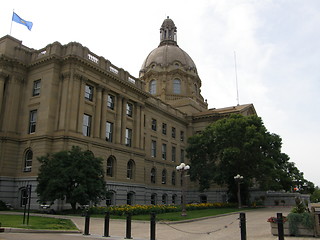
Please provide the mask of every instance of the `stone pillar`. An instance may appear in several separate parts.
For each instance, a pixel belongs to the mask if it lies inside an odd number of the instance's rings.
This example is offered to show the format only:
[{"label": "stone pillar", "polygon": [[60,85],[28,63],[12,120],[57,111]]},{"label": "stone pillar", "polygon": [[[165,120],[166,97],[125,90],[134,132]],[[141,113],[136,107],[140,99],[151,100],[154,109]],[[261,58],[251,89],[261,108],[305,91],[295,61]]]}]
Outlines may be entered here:
[{"label": "stone pillar", "polygon": [[5,80],[6,76],[5,75],[0,73],[0,116],[2,115],[1,113],[3,101],[4,95],[4,88]]},{"label": "stone pillar", "polygon": [[134,131],[134,137],[135,141],[134,143],[134,147],[139,148],[140,148],[140,141],[141,131],[140,127],[141,123],[141,107],[139,103],[135,103],[135,108],[134,106],[135,111],[135,115],[134,124],[135,122]]},{"label": "stone pillar", "polygon": [[95,119],[94,134],[93,136],[97,138],[100,138],[100,130],[102,122],[101,121],[101,115],[102,97],[102,89],[99,85],[97,88],[96,102],[95,115]]},{"label": "stone pillar", "polygon": [[84,110],[85,102],[84,104],[85,100],[84,96],[85,90],[85,82],[82,78],[80,81],[80,86],[79,103],[78,120],[77,132],[80,133],[82,133],[83,123]]},{"label": "stone pillar", "polygon": [[144,145],[143,147],[144,141],[144,124],[145,118],[144,114],[145,114],[144,110],[144,106],[141,106],[140,115],[140,121],[141,119],[140,124],[140,149],[144,149]]},{"label": "stone pillar", "polygon": [[105,88],[102,92],[102,98],[101,115],[101,122],[100,133],[100,137],[103,139],[105,139],[106,135],[106,121],[107,105],[107,100],[108,92]]},{"label": "stone pillar", "polygon": [[122,103],[122,97],[118,95],[116,101],[117,106],[116,107],[116,116],[115,137],[116,143],[117,143],[121,144],[121,140],[122,136],[121,131],[122,125],[121,127],[122,121]]},{"label": "stone pillar", "polygon": [[121,127],[121,139],[120,143],[125,144],[126,124],[127,115],[126,114],[126,109],[127,101],[129,101],[125,98],[123,98],[122,105],[122,110]]}]

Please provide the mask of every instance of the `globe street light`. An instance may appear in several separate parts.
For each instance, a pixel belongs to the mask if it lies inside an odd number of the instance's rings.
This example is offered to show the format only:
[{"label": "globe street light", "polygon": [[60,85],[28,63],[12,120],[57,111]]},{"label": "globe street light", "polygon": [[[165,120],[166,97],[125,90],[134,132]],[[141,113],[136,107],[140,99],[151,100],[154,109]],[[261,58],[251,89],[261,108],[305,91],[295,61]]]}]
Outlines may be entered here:
[{"label": "globe street light", "polygon": [[241,200],[240,189],[240,185],[243,178],[243,176],[240,176],[238,173],[235,177],[234,175],[234,178],[237,183],[238,193],[237,191],[238,204],[238,208],[241,208]]},{"label": "globe street light", "polygon": [[186,163],[181,163],[180,165],[176,167],[176,170],[180,172],[181,172],[182,188],[182,212],[181,216],[187,216],[186,209],[186,195],[185,191],[186,189],[185,172],[190,169],[190,166],[185,164]]}]

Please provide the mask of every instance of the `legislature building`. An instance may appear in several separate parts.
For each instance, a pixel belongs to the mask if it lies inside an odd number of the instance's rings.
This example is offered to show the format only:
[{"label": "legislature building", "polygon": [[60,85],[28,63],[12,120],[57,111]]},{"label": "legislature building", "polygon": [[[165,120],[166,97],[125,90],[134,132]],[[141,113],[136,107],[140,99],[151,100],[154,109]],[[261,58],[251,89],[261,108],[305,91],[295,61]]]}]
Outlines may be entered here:
[{"label": "legislature building", "polygon": [[[195,64],[190,56],[177,45],[177,29],[173,21],[167,17],[160,27],[160,45],[150,52],[142,64],[138,79],[120,67],[113,65],[112,62],[76,42],[71,42],[65,45],[55,42],[37,50],[24,46],[22,42],[8,35],[0,38],[0,199],[16,208],[22,207],[27,185],[32,185],[32,195],[31,208],[39,208],[36,191],[38,169],[40,165],[37,158],[46,154],[71,149],[72,146],[78,146],[93,153],[104,160],[105,177],[109,198],[100,205],[111,204],[115,205],[128,204],[181,204],[181,175],[176,170],[176,166],[183,162],[189,163],[186,157],[187,138],[202,130],[209,124],[232,113],[247,115],[256,114],[252,104],[234,106],[218,109],[208,109],[208,105],[201,93],[201,81]],[[219,202],[226,201],[226,188],[217,186],[203,193],[198,192],[197,184],[188,182],[187,202]],[[63,208],[64,201],[56,201],[55,208]]]}]

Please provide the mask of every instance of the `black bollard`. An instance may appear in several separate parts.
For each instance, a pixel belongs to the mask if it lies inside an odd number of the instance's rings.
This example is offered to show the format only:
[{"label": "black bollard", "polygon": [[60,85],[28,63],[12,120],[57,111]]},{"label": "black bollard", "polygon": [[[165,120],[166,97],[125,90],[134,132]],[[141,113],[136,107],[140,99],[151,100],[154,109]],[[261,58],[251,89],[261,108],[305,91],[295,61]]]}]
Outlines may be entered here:
[{"label": "black bollard", "polygon": [[156,238],[156,216],[155,212],[151,212],[150,223],[150,240],[155,240]]},{"label": "black bollard", "polygon": [[284,233],[283,222],[283,218],[282,213],[277,213],[277,217],[278,229],[278,239],[280,240],[284,240]]},{"label": "black bollard", "polygon": [[241,236],[241,240],[246,240],[246,218],[245,213],[240,213],[240,220]]},{"label": "black bollard", "polygon": [[90,218],[90,214],[89,216],[88,210],[86,210],[85,215],[85,227],[83,236],[84,235],[90,235],[89,232]]},{"label": "black bollard", "polygon": [[104,236],[102,237],[110,237],[109,234],[109,230],[110,216],[110,212],[106,212],[105,215],[104,231]]},{"label": "black bollard", "polygon": [[126,235],[125,239],[132,239],[131,234],[131,213],[127,213],[126,224]]}]

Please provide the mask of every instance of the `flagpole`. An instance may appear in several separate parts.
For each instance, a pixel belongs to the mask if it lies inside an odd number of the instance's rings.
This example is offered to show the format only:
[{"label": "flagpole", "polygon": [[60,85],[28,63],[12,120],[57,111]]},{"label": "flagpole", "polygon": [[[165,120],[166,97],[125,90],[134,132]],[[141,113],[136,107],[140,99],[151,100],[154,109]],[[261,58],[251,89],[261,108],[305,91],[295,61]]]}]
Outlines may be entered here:
[{"label": "flagpole", "polygon": [[[12,27],[13,20],[11,20],[10,35],[11,37]],[[14,8],[13,10],[13,15],[14,13]]]}]

